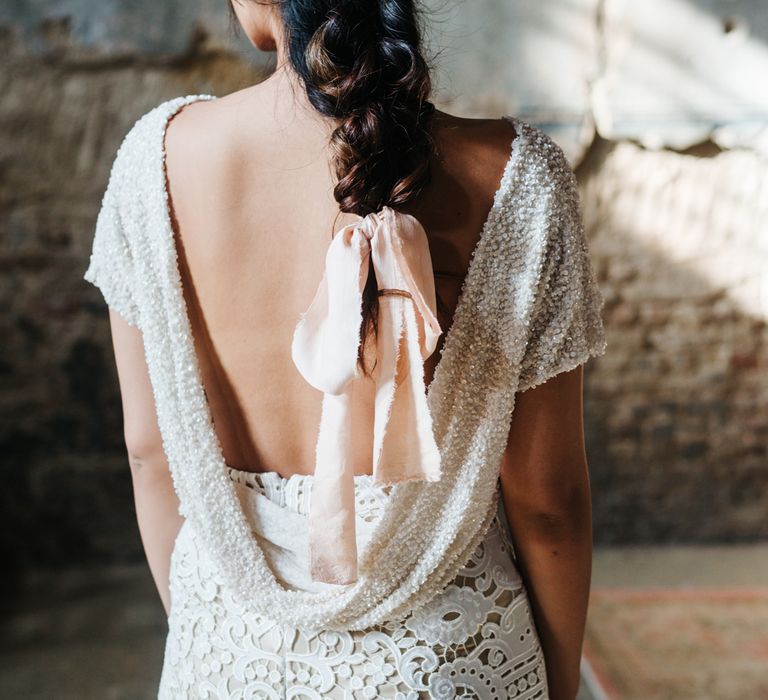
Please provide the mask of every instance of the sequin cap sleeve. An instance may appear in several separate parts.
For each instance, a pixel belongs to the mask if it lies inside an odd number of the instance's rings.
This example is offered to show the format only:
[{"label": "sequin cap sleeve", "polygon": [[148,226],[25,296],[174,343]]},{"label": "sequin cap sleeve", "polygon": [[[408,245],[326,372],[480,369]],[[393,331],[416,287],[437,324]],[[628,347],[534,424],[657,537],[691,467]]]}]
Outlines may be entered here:
[{"label": "sequin cap sleeve", "polygon": [[107,305],[117,311],[129,324],[140,328],[139,309],[135,292],[135,273],[131,247],[127,230],[127,219],[130,208],[125,206],[123,201],[127,194],[126,169],[126,161],[129,138],[126,137],[117,152],[111,168],[108,184],[102,198],[101,207],[97,218],[88,268],[83,275],[84,279],[99,288]]},{"label": "sequin cap sleeve", "polygon": [[573,369],[593,356],[602,355],[607,349],[601,313],[605,301],[597,284],[586,239],[577,180],[562,149],[548,136],[537,129],[541,145],[546,153],[540,214],[543,250],[530,318],[528,338],[521,364],[518,391],[523,391],[543,383],[559,373]]}]

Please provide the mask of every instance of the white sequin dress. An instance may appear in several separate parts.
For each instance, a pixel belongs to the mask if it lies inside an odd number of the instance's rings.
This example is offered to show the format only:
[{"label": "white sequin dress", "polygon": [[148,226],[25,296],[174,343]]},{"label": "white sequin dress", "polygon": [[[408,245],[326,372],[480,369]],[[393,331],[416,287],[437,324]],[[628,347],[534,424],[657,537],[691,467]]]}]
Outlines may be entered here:
[{"label": "white sequin dress", "polygon": [[367,476],[355,476],[356,516],[364,541],[360,580],[350,591],[310,597],[286,590],[299,573],[290,551],[289,530],[308,513],[312,476],[241,473],[225,464],[207,408],[184,301],[168,214],[162,137],[169,118],[186,104],[213,96],[192,95],[165,102],[140,119],[119,150],[102,204],[86,279],[99,287],[108,304],[142,331],[163,442],[185,520],[174,547],[170,574],[171,610],[159,698],[175,698],[418,698],[547,699],[545,666],[525,588],[517,569],[499,493],[498,470],[517,394],[606,351],[601,315],[602,301],[587,252],[575,178],[560,148],[538,128],[510,116],[518,134],[471,264],[428,394],[445,473],[439,483],[378,486]]}]

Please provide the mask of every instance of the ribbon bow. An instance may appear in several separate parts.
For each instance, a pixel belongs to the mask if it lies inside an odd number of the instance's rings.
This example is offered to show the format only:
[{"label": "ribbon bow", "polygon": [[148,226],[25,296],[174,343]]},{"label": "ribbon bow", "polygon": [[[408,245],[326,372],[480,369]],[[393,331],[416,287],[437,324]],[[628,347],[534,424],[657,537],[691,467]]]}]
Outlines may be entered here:
[{"label": "ribbon bow", "polygon": [[[295,327],[292,344],[292,360],[307,382],[324,393],[309,513],[310,574],[313,580],[342,584],[357,581],[357,552],[354,475],[357,468],[371,470],[376,484],[389,484],[415,479],[435,481],[441,477],[440,454],[434,438],[424,382],[423,363],[435,349],[441,330],[435,314],[436,300],[432,265],[425,231],[417,219],[386,206],[339,230],[328,247],[322,279],[311,303]],[[362,294],[371,261],[379,289],[378,324],[375,347],[375,364],[370,378],[363,376],[358,365],[362,316]]]}]

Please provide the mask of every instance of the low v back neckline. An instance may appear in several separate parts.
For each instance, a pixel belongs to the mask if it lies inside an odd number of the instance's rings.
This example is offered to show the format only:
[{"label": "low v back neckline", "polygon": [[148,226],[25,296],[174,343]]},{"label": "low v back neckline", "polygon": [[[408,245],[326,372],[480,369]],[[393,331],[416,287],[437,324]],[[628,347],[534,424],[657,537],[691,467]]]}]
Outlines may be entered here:
[{"label": "low v back neckline", "polygon": [[[174,233],[170,208],[171,203],[168,185],[165,140],[169,123],[184,107],[196,101],[218,99],[212,95],[196,95],[194,99],[183,101],[165,115],[161,127],[160,141],[161,151],[160,165],[162,188],[162,219],[164,226],[163,234],[174,259],[169,269],[173,272],[177,303],[179,307],[179,315],[183,322],[183,353],[188,360],[187,364],[196,380],[197,389],[203,397],[203,415],[198,417],[200,425],[205,432],[205,438],[212,445],[222,471],[232,466],[226,462],[220,440],[216,431],[202,376],[201,368],[194,342],[191,320],[184,295],[184,289],[179,262],[179,256]],[[466,292],[472,281],[478,251],[501,204],[505,183],[510,172],[516,167],[522,132],[519,119],[510,115],[500,117],[512,123],[515,133],[510,148],[510,154],[506,162],[494,194],[493,200],[471,253],[467,271],[464,277],[451,323],[446,332],[438,361],[433,372],[431,380],[426,387],[428,396],[452,347],[453,331],[463,319],[462,311],[466,300]]]},{"label": "low v back neckline", "polygon": [[[161,151],[159,162],[161,190],[159,201],[162,229],[158,234],[163,240],[168,259],[163,261],[162,267],[171,277],[172,298],[166,301],[173,306],[168,312],[176,317],[179,325],[176,337],[178,345],[175,351],[182,366],[180,370],[186,375],[185,393],[191,407],[186,419],[191,421],[200,454],[196,458],[215,457],[215,463],[197,467],[183,479],[192,479],[196,493],[207,493],[206,501],[216,498],[215,494],[226,495],[226,509],[215,518],[234,518],[238,521],[215,527],[219,541],[223,526],[229,537],[238,537],[238,533],[250,533],[250,527],[234,482],[227,475],[228,468],[207,399],[185,296],[172,220],[167,174],[165,140],[168,123],[183,107],[195,101],[218,98],[211,95],[200,94],[181,98],[163,114],[159,128],[159,144]],[[501,117],[513,124],[515,133],[510,148],[510,154],[503,169],[492,203],[471,253],[467,272],[463,280],[451,324],[446,333],[440,356],[427,389],[427,398],[431,396],[432,388],[447,370],[446,362],[456,361],[454,348],[461,324],[468,322],[468,291],[476,282],[480,257],[478,253],[494,226],[502,207],[508,183],[512,182],[512,174],[522,160],[519,149],[525,139],[524,122],[514,116],[504,115]],[[287,592],[267,566],[261,575],[267,576],[270,583]],[[220,479],[226,482],[210,489],[203,484],[209,479]],[[255,538],[250,551],[261,553],[259,559],[264,559],[264,553]],[[390,498],[380,521],[386,522],[386,511],[393,504]],[[180,426],[182,433],[186,432],[184,426]],[[356,587],[352,584],[340,588]],[[402,485],[394,484],[394,490]],[[223,486],[225,492],[217,491]],[[230,542],[236,549],[237,544]]]}]

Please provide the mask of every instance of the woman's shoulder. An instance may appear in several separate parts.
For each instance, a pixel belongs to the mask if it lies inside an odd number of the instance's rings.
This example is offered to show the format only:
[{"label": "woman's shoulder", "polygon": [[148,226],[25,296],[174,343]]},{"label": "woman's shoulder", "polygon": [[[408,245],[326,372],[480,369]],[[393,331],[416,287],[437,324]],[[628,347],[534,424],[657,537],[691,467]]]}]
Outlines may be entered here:
[{"label": "woman's shoulder", "polygon": [[159,103],[142,113],[135,121],[128,133],[128,136],[137,133],[161,126],[183,108],[193,103],[205,103],[219,99],[216,96],[205,93],[193,93],[169,98]]},{"label": "woman's shoulder", "polygon": [[498,184],[497,175],[506,167],[507,171],[515,170],[526,179],[533,189],[560,193],[571,189],[575,181],[575,174],[563,149],[543,128],[524,118],[509,114],[502,114],[496,118],[470,118],[437,111],[434,123],[434,132],[439,158],[444,161],[451,161],[471,180],[478,180],[477,185],[482,189],[494,188]]},{"label": "woman's shoulder", "polygon": [[155,143],[163,134],[168,121],[184,107],[195,102],[205,102],[218,99],[212,95],[201,93],[184,95],[166,99],[140,114],[130,126],[118,148],[118,155],[131,151],[140,150],[142,146]]},{"label": "woman's shoulder", "polygon": [[509,149],[513,141],[518,136],[514,121],[502,117],[496,118],[478,118],[464,117],[437,110],[432,122],[432,132],[440,158],[460,158],[469,163],[481,161],[486,163],[490,160],[504,160],[509,154]]},{"label": "woman's shoulder", "polygon": [[146,177],[162,164],[164,153],[164,134],[168,121],[183,107],[194,102],[215,99],[212,95],[202,94],[191,94],[168,99],[143,112],[133,122],[123,136],[114,154],[110,171],[110,182],[125,184],[124,192],[140,193],[142,183],[154,183],[154,179]]}]

